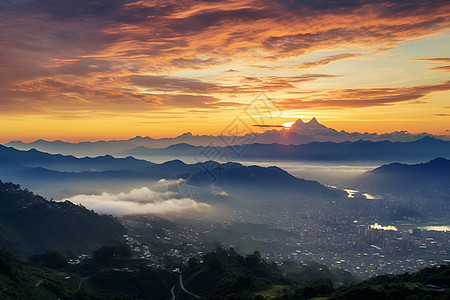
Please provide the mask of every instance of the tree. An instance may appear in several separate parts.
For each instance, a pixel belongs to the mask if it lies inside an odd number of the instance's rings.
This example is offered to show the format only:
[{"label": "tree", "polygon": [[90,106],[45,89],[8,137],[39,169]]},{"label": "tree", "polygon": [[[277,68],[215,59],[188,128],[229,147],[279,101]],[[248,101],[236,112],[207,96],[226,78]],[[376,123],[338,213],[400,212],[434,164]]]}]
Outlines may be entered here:
[{"label": "tree", "polygon": [[190,268],[194,268],[199,264],[199,260],[195,257],[191,257],[188,261],[188,267]]},{"label": "tree", "polygon": [[220,272],[224,271],[223,261],[222,260],[219,256],[218,254],[213,252],[214,253],[211,253],[207,256],[206,263],[211,272]]},{"label": "tree", "polygon": [[119,245],[117,249],[117,254],[122,257],[130,257],[132,253],[129,245],[125,243],[123,243]]},{"label": "tree", "polygon": [[29,259],[30,262],[47,267],[52,268],[62,268],[66,266],[67,265],[67,261],[65,257],[60,253],[55,251],[48,251],[41,254],[36,254],[32,255]]},{"label": "tree", "polygon": [[116,253],[116,247],[112,246],[106,246],[106,245],[94,251],[93,256],[95,260],[100,261],[102,262],[107,261],[112,259]]}]

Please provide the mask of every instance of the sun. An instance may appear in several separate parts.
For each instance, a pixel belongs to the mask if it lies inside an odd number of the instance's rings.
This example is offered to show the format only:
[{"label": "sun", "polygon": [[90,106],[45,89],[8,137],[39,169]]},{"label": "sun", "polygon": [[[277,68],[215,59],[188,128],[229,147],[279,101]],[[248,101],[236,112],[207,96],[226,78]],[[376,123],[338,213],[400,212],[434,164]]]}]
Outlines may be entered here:
[{"label": "sun", "polygon": [[286,128],[289,128],[296,122],[288,122],[280,124]]}]

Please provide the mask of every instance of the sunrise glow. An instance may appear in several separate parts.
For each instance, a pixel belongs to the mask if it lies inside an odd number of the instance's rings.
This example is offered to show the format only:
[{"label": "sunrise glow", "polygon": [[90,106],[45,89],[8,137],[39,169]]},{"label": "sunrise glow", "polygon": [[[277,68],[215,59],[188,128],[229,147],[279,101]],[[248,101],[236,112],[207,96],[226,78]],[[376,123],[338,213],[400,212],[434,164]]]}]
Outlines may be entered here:
[{"label": "sunrise glow", "polygon": [[288,122],[281,124],[283,126],[287,128],[289,128],[296,122]]}]

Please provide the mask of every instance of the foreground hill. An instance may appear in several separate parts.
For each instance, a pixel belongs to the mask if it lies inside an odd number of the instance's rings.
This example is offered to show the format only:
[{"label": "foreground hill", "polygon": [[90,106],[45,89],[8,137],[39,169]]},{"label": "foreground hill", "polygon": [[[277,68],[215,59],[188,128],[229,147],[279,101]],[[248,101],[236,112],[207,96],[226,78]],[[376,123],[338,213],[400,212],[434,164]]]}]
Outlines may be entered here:
[{"label": "foreground hill", "polygon": [[442,265],[434,267],[422,269],[415,273],[409,274],[408,273],[397,275],[380,275],[362,282],[357,282],[342,286],[336,290],[331,290],[319,289],[317,285],[309,286],[296,290],[295,293],[271,298],[277,300],[311,299],[317,297],[322,300],[357,300],[361,299],[374,300],[395,300],[399,299],[418,300],[424,299],[437,300],[449,299],[450,295],[449,282],[450,284],[450,265]]},{"label": "foreground hill", "polygon": [[[330,271],[326,266],[314,263],[307,267],[297,267],[295,273],[289,273],[289,276],[283,275],[283,271],[275,264],[269,264],[261,259],[258,252],[243,256],[237,253],[231,248],[227,250],[219,248],[199,258],[192,258],[181,267],[180,273],[175,273],[170,270],[155,269],[148,266],[148,261],[116,257],[102,260],[97,259],[95,254],[105,247],[94,252],[94,259],[88,259],[77,265],[69,265],[61,254],[54,251],[36,255],[27,262],[17,258],[7,251],[0,250],[0,299],[168,299],[174,295],[176,299],[192,299],[191,294],[198,294],[207,299],[219,299],[233,295],[239,299],[261,299],[262,295],[277,291],[302,289],[311,285],[311,288],[329,292],[334,290],[333,283],[337,281],[349,283],[355,281],[351,274],[342,270],[338,273]],[[288,277],[295,274],[296,278]]]},{"label": "foreground hill", "polygon": [[74,205],[68,201],[64,202],[55,202],[47,200],[26,190],[22,190],[18,184],[0,182],[0,246],[8,249],[17,255],[25,257],[37,252],[56,250],[63,253],[70,252],[78,254],[91,251],[105,244],[115,244],[119,242],[126,229],[114,218],[110,216],[99,215],[81,206]]},{"label": "foreground hill", "polygon": [[450,291],[449,287],[450,281],[450,265],[443,265],[435,267],[422,269],[415,273],[411,274],[406,273],[398,275],[380,275],[363,282],[350,284],[339,289],[331,295],[330,300],[341,299],[407,299],[450,299]]},{"label": "foreground hill", "polygon": [[[53,299],[90,299],[94,300],[105,299],[150,299],[161,300],[170,298],[170,288],[176,281],[176,277],[171,273],[161,270],[154,270],[146,266],[145,262],[133,260],[119,260],[104,262],[99,262],[92,259],[78,265],[68,265],[65,260],[60,261],[57,267],[47,267],[45,263],[31,262],[22,260],[15,257],[9,252],[0,249],[0,298],[5,300],[28,299],[44,300]],[[56,252],[47,252],[34,257],[53,257],[64,259],[62,255]],[[121,271],[114,271],[111,266],[133,270],[133,272]]]},{"label": "foreground hill", "polygon": [[[350,274],[342,270],[338,273],[334,273],[324,266],[312,263],[308,266],[296,266],[296,271],[283,275],[284,270],[273,264],[269,264],[260,258],[258,252],[244,256],[238,254],[231,249],[218,249],[203,256],[200,260],[194,257],[182,267],[179,274],[150,268],[142,261],[116,258],[108,261],[87,260],[78,265],[73,266],[63,262],[56,267],[47,267],[46,263],[28,262],[18,259],[8,252],[0,250],[0,299],[179,299],[196,299],[192,294],[213,300],[231,299],[242,300],[262,300],[266,299],[281,300],[315,299],[320,296],[323,300],[345,299],[343,300],[376,299],[396,300],[401,299],[426,299],[443,300],[449,298],[450,266],[446,265],[423,269],[415,273],[398,275],[381,275],[362,282],[355,282]],[[48,257],[52,256],[62,258],[58,253],[46,253],[38,257]],[[341,286],[336,288],[338,280]]]},{"label": "foreground hill", "polygon": [[333,285],[354,282],[355,278],[350,273],[343,270],[331,271],[326,266],[316,263],[300,265],[288,262],[281,268],[274,263],[270,264],[260,257],[260,253],[256,251],[251,254],[243,256],[235,252],[233,248],[226,250],[220,246],[213,252],[209,253],[202,257],[202,263],[194,257],[182,268],[182,274],[185,285],[188,290],[200,296],[213,299],[222,299],[219,297],[229,297],[233,294],[238,295],[244,299],[252,299],[259,294],[265,294],[281,289],[292,290],[302,288],[311,284],[315,284],[328,291],[334,290]]}]

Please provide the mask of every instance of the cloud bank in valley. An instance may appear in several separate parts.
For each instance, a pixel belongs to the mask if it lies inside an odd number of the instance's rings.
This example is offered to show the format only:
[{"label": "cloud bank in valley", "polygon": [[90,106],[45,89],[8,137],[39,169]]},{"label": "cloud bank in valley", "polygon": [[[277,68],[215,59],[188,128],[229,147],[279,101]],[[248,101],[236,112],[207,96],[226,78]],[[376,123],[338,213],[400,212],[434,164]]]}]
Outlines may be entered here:
[{"label": "cloud bank in valley", "polygon": [[105,192],[99,195],[92,195],[80,194],[63,200],[68,200],[76,204],[80,204],[101,214],[110,214],[118,216],[138,214],[174,214],[197,211],[203,211],[210,210],[211,206],[205,203],[199,202],[187,197],[181,197],[174,192],[166,191],[164,192],[152,190],[146,187],[142,187],[128,192],[122,192],[117,194]]}]

